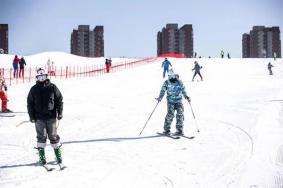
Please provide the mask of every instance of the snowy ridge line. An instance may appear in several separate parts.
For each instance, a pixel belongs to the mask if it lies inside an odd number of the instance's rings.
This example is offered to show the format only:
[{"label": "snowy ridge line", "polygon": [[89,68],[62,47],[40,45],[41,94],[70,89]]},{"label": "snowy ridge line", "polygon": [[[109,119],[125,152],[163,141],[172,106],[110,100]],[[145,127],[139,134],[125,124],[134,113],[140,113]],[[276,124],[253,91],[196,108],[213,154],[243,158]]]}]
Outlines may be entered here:
[{"label": "snowy ridge line", "polygon": [[[96,65],[86,65],[78,66],[80,65],[56,66],[48,67],[47,65],[43,66],[48,72],[48,74],[50,79],[54,78],[58,78],[62,79],[63,78],[86,77],[100,76],[106,74],[113,72],[130,69],[139,66],[144,65],[155,62],[158,58],[159,57],[150,57],[139,60],[136,60],[127,62],[123,62],[112,65],[109,73],[106,72],[106,68],[104,64]],[[34,67],[25,68],[25,70],[24,77],[13,77],[13,69],[11,68],[1,68],[0,66],[0,74],[3,75],[6,81],[6,84],[12,85],[17,84],[34,81],[35,77],[35,73],[38,66]]]}]

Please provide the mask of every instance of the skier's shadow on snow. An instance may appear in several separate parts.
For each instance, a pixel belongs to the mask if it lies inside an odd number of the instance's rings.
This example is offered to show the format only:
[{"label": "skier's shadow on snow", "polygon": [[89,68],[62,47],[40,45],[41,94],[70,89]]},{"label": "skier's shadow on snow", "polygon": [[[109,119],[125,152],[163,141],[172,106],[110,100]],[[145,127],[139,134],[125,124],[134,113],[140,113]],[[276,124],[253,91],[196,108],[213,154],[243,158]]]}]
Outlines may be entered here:
[{"label": "skier's shadow on snow", "polygon": [[[15,168],[24,167],[28,167],[32,166],[34,167],[39,166],[41,165],[37,162],[33,162],[33,163],[22,164],[12,165],[8,165],[0,166],[0,169],[6,169]],[[48,164],[52,165],[57,163],[55,161],[51,161],[46,164]]]},{"label": "skier's shadow on snow", "polygon": [[146,136],[130,137],[125,137],[109,138],[93,139],[88,140],[84,140],[70,141],[60,142],[63,144],[76,144],[80,143],[95,142],[118,142],[132,140],[150,139],[155,138],[162,137],[162,135],[154,135],[150,136]]},{"label": "skier's shadow on snow", "polygon": [[27,163],[29,164],[24,164],[12,165],[8,165],[0,166],[0,169],[12,168],[23,167],[35,166],[38,164],[36,163]]}]

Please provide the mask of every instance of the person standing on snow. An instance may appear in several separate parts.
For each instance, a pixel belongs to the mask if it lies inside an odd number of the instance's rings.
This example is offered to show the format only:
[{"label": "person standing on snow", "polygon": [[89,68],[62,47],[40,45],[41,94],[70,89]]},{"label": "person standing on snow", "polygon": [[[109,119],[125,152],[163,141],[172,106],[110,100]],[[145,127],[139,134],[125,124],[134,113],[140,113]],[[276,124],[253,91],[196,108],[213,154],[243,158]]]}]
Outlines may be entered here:
[{"label": "person standing on snow", "polygon": [[167,73],[169,70],[169,66],[173,67],[172,66],[172,65],[168,59],[166,57],[165,59],[162,63],[163,71],[163,78],[165,78],[166,71]]},{"label": "person standing on snow", "polygon": [[274,67],[271,63],[270,61],[268,64],[269,75],[273,75],[272,68],[273,67]]},{"label": "person standing on snow", "polygon": [[20,60],[19,64],[20,66],[19,77],[25,78],[24,77],[24,68],[26,65],[26,63],[24,58],[23,56]]},{"label": "person standing on snow", "polygon": [[7,109],[7,105],[8,99],[6,93],[7,89],[7,85],[5,84],[5,80],[3,76],[2,76],[0,72],[0,98],[2,102],[2,106],[1,108],[2,112],[12,112],[11,110]]},{"label": "person standing on snow", "polygon": [[183,129],[184,113],[184,109],[182,101],[182,97],[184,96],[184,98],[190,102],[190,99],[187,94],[185,90],[185,86],[183,85],[182,81],[178,79],[179,77],[180,76],[173,73],[175,72],[171,71],[168,74],[168,80],[165,81],[162,87],[158,98],[155,99],[159,102],[160,102],[165,94],[166,90],[167,92],[167,114],[165,118],[164,127],[164,134],[170,134],[170,130],[172,121],[173,121],[175,109],[177,111],[176,118],[176,131],[175,135],[183,135]]},{"label": "person standing on snow", "polygon": [[110,72],[111,62],[112,60],[106,58],[105,63],[106,68],[106,72],[109,73]]},{"label": "person standing on snow", "polygon": [[220,53],[222,60],[224,57],[224,51],[222,49]]},{"label": "person standing on snow", "polygon": [[13,74],[14,78],[18,77],[18,68],[20,60],[16,54],[13,61],[13,65],[14,73]]},{"label": "person standing on snow", "polygon": [[54,149],[55,154],[58,165],[62,163],[62,159],[60,139],[59,135],[57,133],[56,122],[56,118],[61,121],[62,117],[63,107],[63,98],[61,93],[55,84],[51,83],[49,79],[48,80],[48,75],[44,68],[38,68],[36,74],[36,79],[37,79],[36,83],[30,90],[27,99],[27,105],[29,117],[31,122],[36,124],[35,125],[37,136],[37,148],[39,152],[39,161],[42,165],[46,164],[45,151],[47,136],[49,138],[51,145]]},{"label": "person standing on snow", "polygon": [[199,65],[197,61],[194,62],[195,65],[193,69],[191,70],[194,71],[195,71],[193,76],[192,81],[194,81],[195,76],[198,74],[200,77],[202,82],[203,80],[203,78],[200,72],[200,69],[203,67]]}]

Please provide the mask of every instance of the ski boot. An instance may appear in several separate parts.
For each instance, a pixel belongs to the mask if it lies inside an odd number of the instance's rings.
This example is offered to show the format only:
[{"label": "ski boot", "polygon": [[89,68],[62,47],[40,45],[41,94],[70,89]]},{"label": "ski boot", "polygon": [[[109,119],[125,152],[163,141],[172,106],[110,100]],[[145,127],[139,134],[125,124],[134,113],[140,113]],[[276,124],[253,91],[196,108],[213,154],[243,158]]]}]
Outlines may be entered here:
[{"label": "ski boot", "polygon": [[163,133],[165,135],[170,135],[170,130],[164,130]]},{"label": "ski boot", "polygon": [[3,111],[3,113],[11,113],[14,112],[9,109],[5,109],[7,110]]},{"label": "ski boot", "polygon": [[47,164],[46,163],[45,151],[44,148],[38,148],[39,156],[39,163],[43,165]]},{"label": "ski boot", "polygon": [[176,133],[173,134],[176,136],[183,136],[184,134],[182,129],[177,129]]},{"label": "ski boot", "polygon": [[62,157],[61,146],[60,146],[56,148],[55,147],[54,151],[56,158],[57,163],[60,164],[62,163]]}]

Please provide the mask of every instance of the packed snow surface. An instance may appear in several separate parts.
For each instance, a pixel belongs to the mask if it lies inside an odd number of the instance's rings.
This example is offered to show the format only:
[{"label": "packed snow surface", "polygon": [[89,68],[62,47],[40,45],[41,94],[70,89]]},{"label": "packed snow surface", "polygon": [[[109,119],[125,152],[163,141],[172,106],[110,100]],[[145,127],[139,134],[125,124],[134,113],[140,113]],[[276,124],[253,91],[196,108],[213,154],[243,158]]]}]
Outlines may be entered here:
[{"label": "packed snow surface", "polygon": [[[84,77],[65,79],[52,79],[64,96],[64,116],[59,125],[58,130],[63,146],[63,161],[68,168],[62,171],[46,172],[44,168],[36,166],[38,159],[37,150],[33,149],[36,144],[35,126],[31,123],[25,123],[17,127],[18,123],[29,120],[27,113],[17,113],[14,118],[0,117],[0,188],[7,188],[48,188],[52,187],[85,188],[190,188],[253,188],[266,187],[279,188],[283,186],[283,59],[222,59],[179,59],[169,58],[173,66],[174,71],[179,74],[191,99],[191,105],[196,118],[194,120],[189,102],[183,101],[185,112],[184,129],[185,135],[191,136],[195,135],[194,139],[181,138],[177,140],[157,135],[156,132],[162,132],[167,108],[165,97],[156,109],[141,135],[139,134],[157,103],[155,99],[159,94],[163,81],[161,64],[164,58],[158,58],[154,63],[125,70],[94,77]],[[17,112],[26,112],[26,98],[29,90],[35,82],[8,86],[8,95],[9,99],[8,108]],[[200,69],[205,81],[199,81],[199,77],[192,82],[193,73],[191,69],[195,60],[204,68]],[[50,166],[58,167],[54,164],[54,152],[49,144],[46,148],[46,156]],[[275,75],[268,75],[267,64],[270,60],[274,66],[273,71]],[[62,54],[57,56],[56,62],[67,58]],[[47,62],[44,55],[35,57]],[[175,120],[170,131],[175,132]]]}]

